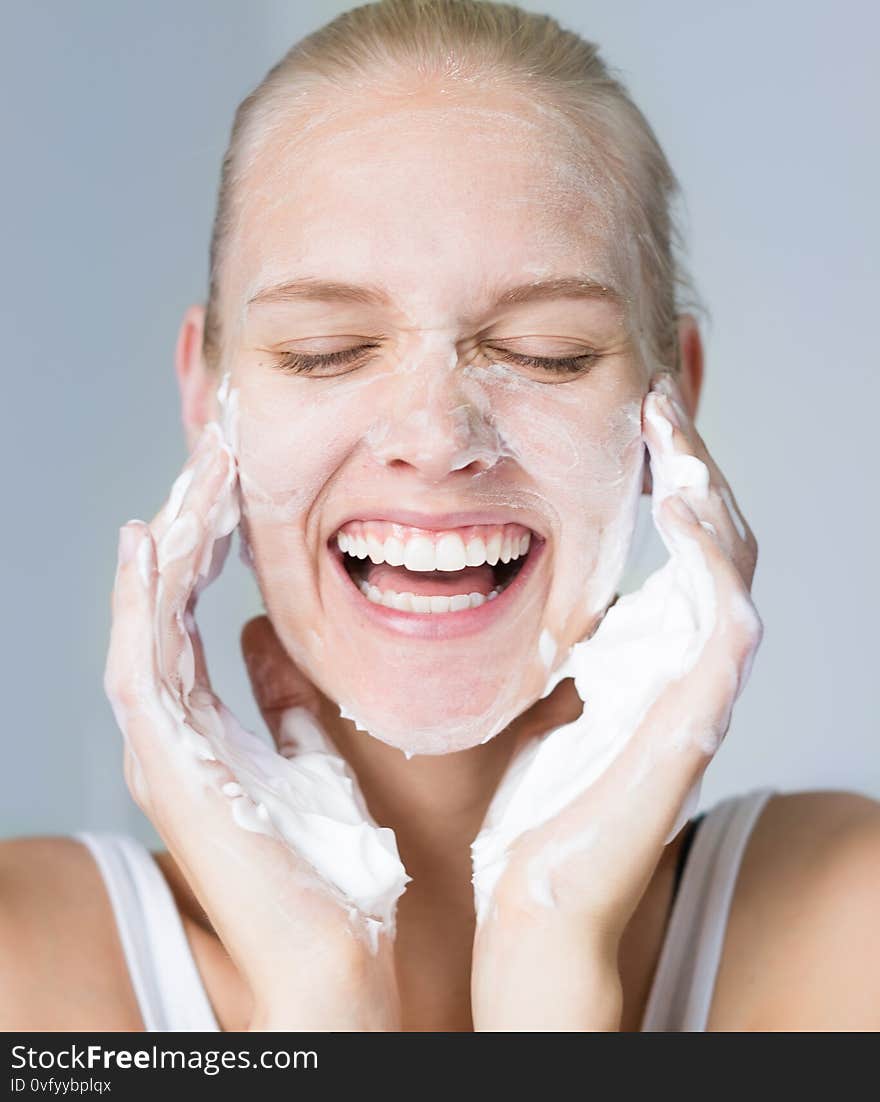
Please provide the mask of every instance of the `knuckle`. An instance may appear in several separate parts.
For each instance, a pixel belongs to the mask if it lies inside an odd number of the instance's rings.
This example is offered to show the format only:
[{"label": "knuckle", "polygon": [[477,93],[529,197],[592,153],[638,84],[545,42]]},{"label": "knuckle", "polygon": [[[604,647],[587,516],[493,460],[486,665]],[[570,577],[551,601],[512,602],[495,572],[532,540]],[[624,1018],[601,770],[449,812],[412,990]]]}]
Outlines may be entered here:
[{"label": "knuckle", "polygon": [[741,616],[736,634],[736,646],[738,658],[743,661],[749,658],[758,648],[763,638],[764,630],[762,620],[753,606],[749,605],[746,612]]},{"label": "knuckle", "polygon": [[148,813],[149,807],[145,792],[130,771],[126,770],[125,775],[126,787],[133,801],[142,812]]},{"label": "knuckle", "polygon": [[144,687],[138,680],[136,672],[128,666],[113,661],[108,663],[103,678],[104,693],[112,708],[120,727],[132,716],[143,711]]},{"label": "knuckle", "polygon": [[733,658],[739,663],[746,661],[759,646],[763,637],[763,622],[747,590],[740,586],[730,597],[726,609],[727,634]]},{"label": "knuckle", "polygon": [[103,687],[105,695],[111,704],[127,706],[132,703],[132,695],[130,682],[122,673],[114,662],[108,662],[103,679]]},{"label": "knuckle", "polygon": [[715,515],[719,515],[724,503],[722,495],[718,487],[714,482],[710,482],[707,492],[706,499],[708,505]]},{"label": "knuckle", "polygon": [[142,769],[130,747],[126,746],[124,761],[124,774],[127,787],[132,798],[136,804],[143,812],[147,813],[149,808],[149,800],[145,780]]}]

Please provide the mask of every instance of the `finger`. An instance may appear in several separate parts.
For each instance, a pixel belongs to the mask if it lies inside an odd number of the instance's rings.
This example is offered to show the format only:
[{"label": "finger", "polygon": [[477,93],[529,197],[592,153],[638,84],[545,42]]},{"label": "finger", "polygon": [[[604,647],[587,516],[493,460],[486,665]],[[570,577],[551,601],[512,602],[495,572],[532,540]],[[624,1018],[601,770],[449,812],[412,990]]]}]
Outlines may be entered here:
[{"label": "finger", "polygon": [[[235,779],[229,765],[214,753],[222,740],[217,710],[200,703],[192,712],[168,688],[159,674],[155,658],[154,613],[159,581],[155,547],[149,527],[138,520],[124,527],[120,535],[120,552],[114,594],[114,615],[104,686],[130,751],[126,758],[127,779],[133,795],[144,810],[149,806],[154,825],[168,845],[179,852],[192,833],[194,845],[204,836],[223,846],[221,839],[238,830],[229,814],[227,789]],[[240,844],[248,849],[253,839],[246,833]]]},{"label": "finger", "polygon": [[[104,686],[126,741],[125,771],[129,788],[182,869],[224,943],[239,952],[246,973],[254,974],[253,962],[265,959],[269,945],[290,933],[297,913],[293,903],[303,885],[318,885],[317,874],[282,844],[269,824],[260,818],[260,808],[244,793],[227,762],[212,753],[226,737],[218,728],[235,723],[224,708],[188,710],[171,694],[158,675],[154,654],[153,613],[159,580],[155,548],[148,525],[136,521],[121,532],[119,563],[114,591],[114,617]],[[277,890],[278,907],[260,908],[242,924],[240,899],[265,897],[267,883]],[[231,758],[248,755],[248,735],[235,728]],[[235,892],[230,894],[229,875],[235,878]],[[269,763],[270,781],[275,768]]]},{"label": "finger", "polygon": [[722,500],[740,540],[753,547],[756,555],[757,547],[754,535],[737,503],[728,482],[712,456],[687,409],[676,377],[667,371],[657,375],[652,382],[652,389],[661,395],[666,404],[666,411],[675,428],[681,431],[687,441],[686,449],[699,458],[707,467],[710,477],[710,483],[717,491]]},{"label": "finger", "polygon": [[608,773],[609,793],[622,783],[637,790],[647,829],[653,816],[656,820],[652,827],[657,837],[666,836],[683,801],[710,762],[728,728],[733,704],[744,686],[762,634],[761,622],[737,571],[716,540],[680,498],[668,498],[662,506],[662,521],[672,540],[690,544],[690,570],[702,572],[706,576],[692,587],[690,597],[697,623],[694,646],[681,677],[659,697]]},{"label": "finger", "polygon": [[[177,623],[171,639],[177,636],[177,648],[168,651],[170,641],[166,631],[161,631],[165,647],[164,664],[172,669],[182,660],[192,670],[183,679],[188,686],[190,675],[194,684],[203,692],[210,695],[211,691],[201,636],[194,615],[199,592],[220,571],[212,566],[211,577],[198,576],[182,613],[176,616]],[[186,508],[187,495],[197,474],[204,465],[209,454],[223,438],[218,425],[210,421],[205,427],[186,463],[174,483],[166,501],[149,525],[155,544],[167,546],[164,542],[170,530]]]},{"label": "finger", "polygon": [[710,473],[710,477],[716,484],[725,482],[724,477],[707,448],[686,405],[676,377],[668,372],[663,372],[654,377],[651,384],[651,391],[658,395],[669,419],[683,434],[687,439],[686,451],[695,455],[706,465]]},{"label": "finger", "polygon": [[154,549],[148,526],[143,521],[133,520],[119,530],[117,566],[112,595],[112,619],[109,645],[104,669],[104,689],[121,729],[125,733],[130,717],[141,708],[146,695],[159,692],[153,660],[151,625],[152,593],[154,582]]},{"label": "finger", "polygon": [[178,796],[177,771],[169,767],[169,755],[180,740],[176,737],[183,708],[166,690],[158,673],[153,632],[154,614],[157,581],[156,552],[149,527],[143,521],[132,521],[120,530],[118,563],[113,595],[113,619],[103,685],[130,754],[126,754],[126,779],[135,801],[144,809],[158,787],[172,801]]},{"label": "finger", "polygon": [[183,613],[183,626],[189,638],[193,659],[193,691],[198,690],[207,697],[213,699],[213,691],[210,680],[202,637],[195,618],[196,595],[193,594]]},{"label": "finger", "polygon": [[295,750],[297,736],[294,723],[285,723],[285,714],[294,709],[304,709],[317,721],[320,715],[321,695],[284,648],[269,618],[263,614],[247,622],[241,632],[241,648],[256,701],[280,752],[287,755]]},{"label": "finger", "polygon": [[664,498],[672,494],[680,494],[714,535],[737,566],[744,581],[750,585],[754,571],[756,547],[744,540],[731,512],[734,503],[725,482],[718,482],[704,461],[692,453],[690,437],[671,419],[674,415],[671,404],[665,396],[651,392],[645,399],[645,424],[644,437],[649,451],[654,484],[653,503],[655,516]]},{"label": "finger", "polygon": [[195,685],[208,697],[213,697],[201,635],[195,617],[195,610],[202,591],[216,580],[221,572],[229,551],[232,531],[238,526],[241,518],[241,503],[237,463],[230,453],[230,470],[227,484],[221,492],[221,499],[216,507],[217,511],[213,519],[214,529],[214,540],[208,539],[194,585],[184,612],[183,620],[193,651]]},{"label": "finger", "polygon": [[214,421],[206,424],[193,449],[173,484],[166,500],[149,525],[155,542],[159,542],[180,514],[185,495],[193,479],[196,467],[204,456],[207,449],[212,446],[218,435],[218,427]]},{"label": "finger", "polygon": [[[660,509],[660,521],[669,542],[679,546],[678,564],[667,564],[667,575],[682,589],[667,593],[663,615],[675,624],[692,617],[694,626],[684,628],[686,637],[694,636],[695,647],[685,655],[679,675],[663,683],[633,732],[610,763],[582,795],[577,797],[553,820],[533,833],[527,844],[535,853],[550,840],[578,838],[589,831],[625,836],[633,866],[652,870],[687,801],[712,758],[728,726],[733,703],[747,675],[750,658],[760,638],[759,622],[739,575],[719,545],[681,498],[668,498]],[[632,828],[632,806],[638,806],[638,831]],[[686,572],[697,575],[696,585],[686,587]]]},{"label": "finger", "polygon": [[127,786],[136,804],[145,814],[149,814],[149,801],[144,774],[139,762],[129,742],[125,739],[123,771]]},{"label": "finger", "polygon": [[169,686],[185,700],[194,685],[197,671],[205,683],[200,687],[208,688],[203,654],[197,655],[199,640],[188,632],[185,617],[187,610],[194,625],[193,611],[198,593],[196,583],[204,574],[211,559],[218,536],[216,521],[231,490],[230,483],[234,475],[234,462],[228,449],[216,437],[208,441],[185,491],[178,515],[156,545],[159,576],[157,589],[155,630],[160,674]]},{"label": "finger", "polygon": [[681,581],[689,583],[690,597],[707,639],[717,628],[722,635],[735,625],[749,624],[757,615],[739,571],[716,533],[706,525],[681,494],[673,494],[662,501],[658,515],[658,524],[680,559],[686,560],[687,576]]}]

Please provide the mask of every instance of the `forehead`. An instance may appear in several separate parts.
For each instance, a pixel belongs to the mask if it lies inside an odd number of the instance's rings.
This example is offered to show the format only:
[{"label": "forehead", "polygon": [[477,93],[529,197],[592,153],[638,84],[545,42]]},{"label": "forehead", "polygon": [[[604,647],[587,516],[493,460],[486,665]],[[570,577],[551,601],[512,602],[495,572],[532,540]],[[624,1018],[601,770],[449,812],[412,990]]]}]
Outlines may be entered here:
[{"label": "forehead", "polygon": [[303,110],[280,116],[259,147],[240,188],[233,281],[239,302],[265,283],[307,272],[343,280],[383,283],[405,307],[450,306],[479,294],[481,286],[558,274],[583,273],[615,286],[622,278],[613,253],[615,212],[595,156],[581,131],[559,111],[515,97],[486,94],[448,100],[436,92],[399,100],[373,95],[364,102],[336,101],[306,115]]}]

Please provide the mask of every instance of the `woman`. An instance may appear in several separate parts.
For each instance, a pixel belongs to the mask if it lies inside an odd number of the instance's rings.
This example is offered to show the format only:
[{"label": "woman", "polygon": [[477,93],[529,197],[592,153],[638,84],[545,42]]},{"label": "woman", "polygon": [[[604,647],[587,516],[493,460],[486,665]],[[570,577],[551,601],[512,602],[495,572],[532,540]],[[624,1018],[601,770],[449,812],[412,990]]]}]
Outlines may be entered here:
[{"label": "woman", "polygon": [[[590,45],[545,18],[499,4],[390,1],[352,10],[293,48],[240,108],[222,175],[208,305],[186,311],[175,358],[191,458],[156,518],[122,527],[105,685],[126,743],[126,782],[169,848],[153,857],[131,839],[107,835],[15,840],[2,845],[4,1029],[444,1030],[876,1029],[880,972],[874,951],[880,812],[872,800],[844,793],[747,793],[684,825],[760,642],[761,625],[749,596],[757,545],[693,423],[704,370],[699,328],[677,295],[672,173],[647,124]],[[243,655],[274,746],[241,730],[210,686],[193,613],[198,592],[218,572],[236,526],[267,610],[242,632]],[[640,494],[647,494],[670,561],[637,592],[615,601]]]}]

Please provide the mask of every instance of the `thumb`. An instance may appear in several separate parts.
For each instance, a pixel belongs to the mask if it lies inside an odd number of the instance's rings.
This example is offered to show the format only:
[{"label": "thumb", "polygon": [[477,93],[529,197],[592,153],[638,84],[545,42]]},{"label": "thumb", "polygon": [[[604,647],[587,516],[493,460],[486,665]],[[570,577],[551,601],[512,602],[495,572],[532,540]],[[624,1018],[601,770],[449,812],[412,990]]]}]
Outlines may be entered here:
[{"label": "thumb", "polygon": [[320,706],[320,695],[318,690],[305,676],[284,648],[267,616],[261,615],[247,622],[241,631],[241,647],[255,699],[279,751],[283,753],[281,725],[282,716],[289,708],[304,707],[317,719]]}]

